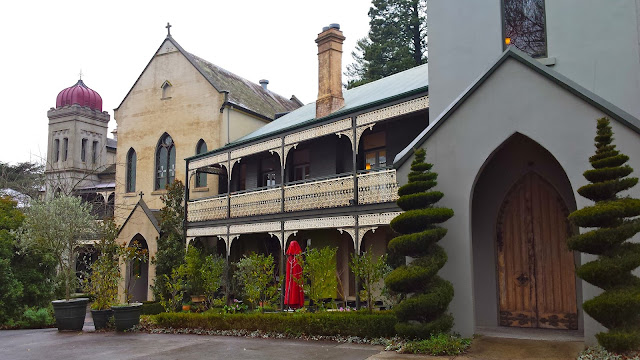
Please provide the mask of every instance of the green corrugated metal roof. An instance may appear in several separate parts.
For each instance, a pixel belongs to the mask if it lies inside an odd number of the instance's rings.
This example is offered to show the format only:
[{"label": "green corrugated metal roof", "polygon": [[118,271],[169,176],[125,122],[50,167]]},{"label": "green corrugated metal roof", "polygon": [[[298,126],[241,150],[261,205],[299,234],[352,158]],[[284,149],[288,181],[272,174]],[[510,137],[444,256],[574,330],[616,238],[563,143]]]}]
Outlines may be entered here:
[{"label": "green corrugated metal roof", "polygon": [[[409,92],[428,86],[428,69],[427,64],[416,67],[352,89],[344,91],[343,95],[345,102],[345,106],[338,111],[330,115],[333,117],[339,114],[345,114],[366,105]],[[320,120],[315,118],[315,101],[289,113],[277,119],[255,131],[229,144],[231,146],[258,138],[278,133],[287,129],[295,127],[305,123],[311,123],[315,120]]]}]

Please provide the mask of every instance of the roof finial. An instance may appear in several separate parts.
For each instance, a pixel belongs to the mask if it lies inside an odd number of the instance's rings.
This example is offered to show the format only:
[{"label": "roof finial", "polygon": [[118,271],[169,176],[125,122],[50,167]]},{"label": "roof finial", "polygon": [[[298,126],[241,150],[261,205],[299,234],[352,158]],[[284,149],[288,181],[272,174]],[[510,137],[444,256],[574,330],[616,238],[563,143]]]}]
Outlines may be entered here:
[{"label": "roof finial", "polygon": [[167,28],[168,33],[167,36],[170,37],[171,37],[170,28],[173,26],[168,22],[167,21],[167,26],[164,28]]},{"label": "roof finial", "polygon": [[82,80],[82,76],[83,74],[81,69],[80,68],[79,76],[79,80]]}]

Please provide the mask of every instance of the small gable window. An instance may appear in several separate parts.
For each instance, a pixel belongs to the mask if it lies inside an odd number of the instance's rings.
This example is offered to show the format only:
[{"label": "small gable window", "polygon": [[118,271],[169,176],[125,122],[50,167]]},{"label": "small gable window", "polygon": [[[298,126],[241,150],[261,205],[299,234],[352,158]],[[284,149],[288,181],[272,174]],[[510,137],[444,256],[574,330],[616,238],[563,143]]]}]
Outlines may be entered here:
[{"label": "small gable window", "polygon": [[126,192],[130,193],[135,192],[136,183],[136,168],[137,156],[135,151],[132,147],[127,154],[127,160],[126,164],[127,168],[126,175]]},{"label": "small gable window", "polygon": [[[205,173],[199,173],[196,177],[196,181],[195,186],[198,187],[206,187],[207,185],[207,174]],[[202,139],[200,139],[197,144],[196,149],[196,154],[202,154],[207,152],[207,146],[206,142]]]},{"label": "small gable window", "polygon": [[176,156],[174,142],[170,135],[169,136],[166,132],[160,139],[157,146],[155,160],[156,158],[156,169],[155,190],[161,190],[166,188],[167,184],[171,184],[175,178],[175,158]]},{"label": "small gable window", "polygon": [[167,80],[166,79],[162,85],[161,84],[162,94],[162,99],[169,99],[171,98],[172,90],[172,84]]},{"label": "small gable window", "polygon": [[547,57],[546,27],[545,6],[544,0],[503,0],[503,24],[504,46],[505,48],[512,45],[534,58]]}]

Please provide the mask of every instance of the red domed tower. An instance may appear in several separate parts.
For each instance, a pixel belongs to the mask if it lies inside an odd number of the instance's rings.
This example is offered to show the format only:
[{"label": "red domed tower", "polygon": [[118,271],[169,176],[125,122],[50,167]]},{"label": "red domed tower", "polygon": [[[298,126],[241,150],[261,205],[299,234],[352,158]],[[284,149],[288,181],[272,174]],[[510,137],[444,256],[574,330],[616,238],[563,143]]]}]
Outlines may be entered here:
[{"label": "red domed tower", "polygon": [[77,104],[83,107],[88,107],[93,110],[102,111],[102,98],[96,91],[91,89],[80,79],[76,84],[61,91],[58,95],[56,101],[56,109],[69,105]]},{"label": "red domed tower", "polygon": [[115,140],[107,139],[108,125],[111,116],[102,110],[102,98],[96,91],[91,89],[80,79],[76,84],[59,92],[56,98],[56,106],[48,111],[49,127],[46,171],[47,175],[47,195],[51,194],[59,189],[65,193],[70,193],[78,189],[94,186],[101,180],[98,176],[107,166],[115,161]]}]

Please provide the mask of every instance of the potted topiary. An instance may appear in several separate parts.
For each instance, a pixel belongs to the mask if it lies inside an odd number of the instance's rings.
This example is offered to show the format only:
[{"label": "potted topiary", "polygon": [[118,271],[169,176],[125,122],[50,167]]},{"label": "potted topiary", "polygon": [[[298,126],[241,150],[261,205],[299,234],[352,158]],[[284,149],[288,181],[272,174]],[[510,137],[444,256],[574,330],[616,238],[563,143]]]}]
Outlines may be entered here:
[{"label": "potted topiary", "polygon": [[148,257],[148,253],[147,249],[141,249],[138,243],[134,241],[132,246],[121,245],[119,248],[119,258],[127,269],[128,277],[129,280],[125,287],[125,294],[126,304],[122,304],[111,306],[111,308],[114,312],[114,316],[115,326],[117,331],[123,331],[128,330],[139,324],[142,307],[142,303],[131,303],[132,296],[131,293],[132,288],[136,281],[140,276],[136,273],[134,264],[147,262]]},{"label": "potted topiary", "polygon": [[19,233],[23,244],[36,248],[51,255],[57,260],[59,268],[59,275],[64,284],[65,290],[65,299],[52,301],[58,330],[82,331],[84,323],[88,298],[79,298],[71,299],[71,289],[76,289],[77,281],[75,265],[76,253],[82,239],[90,239],[94,236],[95,220],[91,215],[91,205],[82,201],[79,197],[60,195],[46,201],[35,201],[26,210],[26,217]]},{"label": "potted topiary", "polygon": [[91,273],[86,277],[85,286],[87,293],[93,297],[94,301],[91,305],[91,311],[94,323],[95,329],[98,330],[106,328],[109,320],[113,315],[112,305],[117,304],[118,289],[118,285],[120,277],[120,272],[118,260],[119,252],[119,247],[116,241],[118,229],[115,223],[111,220],[107,220],[102,223],[99,228],[100,236],[100,241],[95,245],[99,255],[97,259],[91,266]]}]

